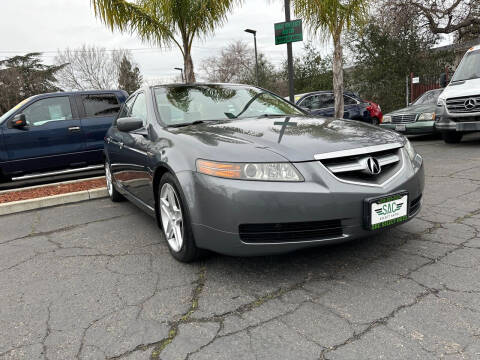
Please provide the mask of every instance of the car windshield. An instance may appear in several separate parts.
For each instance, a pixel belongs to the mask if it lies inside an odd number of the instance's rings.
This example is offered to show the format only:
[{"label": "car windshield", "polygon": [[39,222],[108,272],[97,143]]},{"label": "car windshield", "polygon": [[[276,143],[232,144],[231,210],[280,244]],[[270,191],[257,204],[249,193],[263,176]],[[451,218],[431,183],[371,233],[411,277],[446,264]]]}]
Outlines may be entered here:
[{"label": "car windshield", "polygon": [[477,51],[472,51],[467,53],[462,60],[455,73],[452,79],[452,82],[461,81],[472,79],[480,78],[480,50],[475,50]]},{"label": "car windshield", "polygon": [[0,124],[2,123],[8,118],[15,112],[23,105],[31,99],[33,97],[28,97],[30,98],[25,99],[12,108],[1,116],[0,117]]},{"label": "car windshield", "polygon": [[265,116],[304,115],[304,113],[283,99],[264,90],[248,86],[232,85],[189,85],[177,86],[154,87],[156,103],[162,121],[168,126],[186,124],[201,121],[208,121],[238,119],[250,117]]},{"label": "car windshield", "polygon": [[438,97],[439,97],[443,90],[444,89],[440,89],[438,90],[428,91],[418,98],[413,104],[414,105],[424,105],[437,104]]}]

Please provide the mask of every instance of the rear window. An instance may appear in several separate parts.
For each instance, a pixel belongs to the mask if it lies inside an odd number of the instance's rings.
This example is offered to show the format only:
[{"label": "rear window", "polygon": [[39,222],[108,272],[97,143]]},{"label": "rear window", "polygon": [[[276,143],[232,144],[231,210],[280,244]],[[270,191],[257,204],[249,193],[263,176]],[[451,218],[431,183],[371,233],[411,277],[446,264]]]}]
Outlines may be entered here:
[{"label": "rear window", "polygon": [[92,94],[88,95],[82,95],[82,101],[84,106],[85,112],[87,117],[110,116],[114,116],[119,112],[120,106],[118,100],[114,94]]}]

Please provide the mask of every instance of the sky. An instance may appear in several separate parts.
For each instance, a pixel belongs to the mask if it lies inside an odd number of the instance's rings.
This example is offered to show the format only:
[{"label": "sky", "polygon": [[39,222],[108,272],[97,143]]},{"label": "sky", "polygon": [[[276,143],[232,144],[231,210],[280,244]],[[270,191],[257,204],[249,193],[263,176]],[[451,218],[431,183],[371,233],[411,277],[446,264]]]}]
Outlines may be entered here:
[{"label": "sky", "polygon": [[[89,0],[0,0],[0,59],[28,52],[43,52],[45,63],[52,63],[58,49],[79,47],[84,44],[93,45],[109,49],[125,48],[132,49],[132,54],[145,79],[155,82],[173,81],[179,74],[173,67],[183,67],[183,61],[180,51],[176,48],[161,50],[147,43],[143,43],[134,35],[112,32],[95,17]],[[249,28],[257,30],[257,44],[259,51],[265,53],[275,66],[280,66],[286,57],[286,45],[274,45],[274,23],[284,21],[283,0],[245,0],[243,5],[233,10],[225,24],[217,30],[213,36],[194,42],[192,55],[197,76],[201,81],[203,74],[199,73],[202,60],[218,54],[223,47],[236,40],[243,40],[253,45],[253,36],[243,30]],[[302,42],[292,44],[294,55],[300,56],[303,48]],[[328,45],[323,45],[316,39],[318,47],[326,52],[330,51]],[[304,41],[313,38],[304,30]]]}]

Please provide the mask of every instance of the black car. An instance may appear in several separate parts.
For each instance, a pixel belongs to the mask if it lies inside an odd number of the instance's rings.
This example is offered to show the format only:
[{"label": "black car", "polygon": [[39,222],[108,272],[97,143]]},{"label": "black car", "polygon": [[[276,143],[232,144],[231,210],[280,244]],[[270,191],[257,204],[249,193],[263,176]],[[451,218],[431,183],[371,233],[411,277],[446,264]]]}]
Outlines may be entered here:
[{"label": "black car", "polygon": [[0,117],[0,178],[5,181],[11,179],[23,179],[81,171],[98,167],[103,161],[103,146],[105,134],[128,96],[126,91],[106,91],[61,92],[35,95],[21,102]]},{"label": "black car", "polygon": [[[333,91],[317,91],[296,96],[296,104],[302,108],[309,111],[313,115],[333,117],[335,112],[334,104],[335,102]],[[369,123],[374,122],[368,109],[370,103],[361,99],[358,95],[350,91],[346,91],[344,94],[344,114],[343,118],[348,119],[357,120]]]}]

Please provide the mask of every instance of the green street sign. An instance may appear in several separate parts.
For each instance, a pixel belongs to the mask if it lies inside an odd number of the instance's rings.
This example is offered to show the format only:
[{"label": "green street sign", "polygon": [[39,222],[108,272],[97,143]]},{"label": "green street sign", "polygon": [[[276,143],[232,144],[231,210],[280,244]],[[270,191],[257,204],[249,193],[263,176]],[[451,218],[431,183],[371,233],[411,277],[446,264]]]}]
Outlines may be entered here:
[{"label": "green street sign", "polygon": [[293,21],[277,23],[274,24],[275,34],[275,45],[285,44],[292,42],[303,41],[302,20],[298,19]]}]

